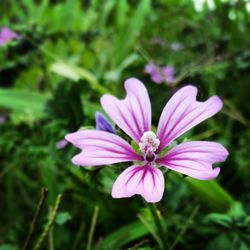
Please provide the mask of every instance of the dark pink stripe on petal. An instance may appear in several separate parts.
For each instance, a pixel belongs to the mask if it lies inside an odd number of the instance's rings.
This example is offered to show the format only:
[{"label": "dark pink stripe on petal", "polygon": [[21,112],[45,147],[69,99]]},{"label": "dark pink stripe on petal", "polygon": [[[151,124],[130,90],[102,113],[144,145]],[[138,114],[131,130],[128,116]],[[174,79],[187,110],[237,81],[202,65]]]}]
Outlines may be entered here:
[{"label": "dark pink stripe on petal", "polygon": [[221,110],[222,106],[222,101],[217,96],[210,97],[207,101],[203,102],[196,101],[197,89],[192,86],[186,86],[181,89],[175,93],[166,105],[164,109],[160,118],[158,126],[157,135],[161,142],[160,146],[158,150],[160,150],[166,147],[175,139],[193,127],[205,120],[214,115]]},{"label": "dark pink stripe on petal", "polygon": [[141,195],[148,202],[156,202],[160,201],[163,195],[164,189],[164,179],[163,175],[160,170],[156,168],[149,165],[143,166],[133,166],[128,168],[122,172],[115,182],[112,189],[112,198],[123,198],[130,197],[136,194]]},{"label": "dark pink stripe on petal", "polygon": [[114,163],[132,161],[143,161],[143,157],[134,152],[130,144],[120,137],[114,134],[105,131],[93,130],[83,130],[70,134],[66,136],[66,140],[70,142],[74,145],[82,150],[82,152],[74,157],[72,160],[74,164],[84,166],[92,166],[112,164]]},{"label": "dark pink stripe on petal", "polygon": [[124,100],[120,100],[110,95],[104,95],[101,99],[101,103],[103,108],[113,121],[126,133],[134,140],[138,143],[144,132],[150,130],[151,124],[151,106],[147,90],[141,81],[132,77],[125,82],[125,87],[127,94],[126,98]]},{"label": "dark pink stripe on petal", "polygon": [[213,169],[212,164],[219,162],[224,162],[228,155],[228,151],[221,144],[213,142],[203,141],[192,141],[190,142],[185,142],[178,145],[172,149],[163,157],[156,160],[156,162],[170,169],[192,177],[197,179],[206,180],[215,178],[219,174],[220,168]]}]

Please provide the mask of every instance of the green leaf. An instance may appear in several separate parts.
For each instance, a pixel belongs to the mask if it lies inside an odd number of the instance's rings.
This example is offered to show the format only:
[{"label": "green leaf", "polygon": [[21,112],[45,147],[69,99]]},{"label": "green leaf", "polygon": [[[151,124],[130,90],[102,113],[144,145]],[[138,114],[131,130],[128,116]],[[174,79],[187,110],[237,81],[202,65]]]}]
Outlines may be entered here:
[{"label": "green leaf", "polygon": [[134,222],[126,225],[120,228],[114,232],[110,234],[100,242],[99,246],[98,244],[99,249],[118,249],[131,242],[140,238],[144,237],[149,234],[149,232],[142,223],[138,222]]},{"label": "green leaf", "polygon": [[128,23],[124,27],[118,34],[114,47],[112,55],[112,69],[116,68],[130,52],[134,45],[137,37],[143,25],[150,10],[150,0],[141,0],[131,16]]},{"label": "green leaf", "polygon": [[97,79],[92,73],[85,69],[77,66],[68,64],[63,62],[59,62],[52,64],[52,65],[50,70],[59,75],[77,82],[78,81],[81,79],[82,79],[86,80],[93,89],[98,91],[100,94],[104,94],[110,92],[110,91],[98,83]]},{"label": "green leaf", "polygon": [[231,207],[228,214],[234,219],[238,219],[243,217],[246,216],[246,213],[244,209],[243,208],[242,204],[239,202],[235,202]]},{"label": "green leaf", "polygon": [[46,102],[47,102],[48,98],[48,96],[44,95],[34,92],[27,91],[14,89],[0,89],[0,106],[6,108],[7,108],[15,112],[23,114],[27,113],[33,117],[35,119],[43,117],[45,115],[44,111]]},{"label": "green leaf", "polygon": [[66,223],[67,222],[72,219],[72,216],[68,213],[70,212],[61,212],[57,214],[55,221],[58,225],[62,225]]},{"label": "green leaf", "polygon": [[73,67],[74,66],[69,65],[65,63],[53,63],[51,67],[51,71],[52,71],[57,74],[64,77],[74,81],[78,81],[82,78],[80,76]]},{"label": "green leaf", "polygon": [[174,176],[174,178],[178,178],[186,183],[187,187],[192,191],[194,195],[198,198],[211,209],[218,212],[228,212],[234,204],[236,202],[232,196],[216,181],[215,180],[207,181],[197,180],[190,177],[186,177],[184,178],[182,177],[178,174],[172,172],[172,176]]},{"label": "green leaf", "polygon": [[15,250],[19,249],[15,246],[9,244],[5,244],[0,246],[0,250]]},{"label": "green leaf", "polygon": [[84,109],[82,104],[81,95],[81,87],[79,83],[74,83],[65,81],[60,83],[54,93],[53,98],[48,102],[47,109],[47,113],[51,115],[53,118],[57,118],[65,121],[67,128],[72,131],[76,130],[83,125],[84,117]]},{"label": "green leaf", "polygon": [[217,224],[218,224],[227,228],[230,228],[230,225],[232,221],[230,217],[230,216],[224,214],[212,213],[210,214],[205,218],[205,222],[208,223],[212,223],[210,222]]}]

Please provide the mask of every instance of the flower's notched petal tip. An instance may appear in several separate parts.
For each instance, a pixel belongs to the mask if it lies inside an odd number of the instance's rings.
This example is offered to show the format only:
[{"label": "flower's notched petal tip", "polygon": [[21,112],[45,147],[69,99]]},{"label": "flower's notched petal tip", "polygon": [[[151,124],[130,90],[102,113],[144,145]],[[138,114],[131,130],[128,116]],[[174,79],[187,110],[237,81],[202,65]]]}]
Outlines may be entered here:
[{"label": "flower's notched petal tip", "polygon": [[[221,169],[219,168],[221,167],[217,167],[213,169],[211,169],[208,173],[207,171],[206,176],[196,177],[195,178],[199,180],[203,180],[205,181],[212,180],[218,177],[219,174]],[[193,176],[192,178],[194,178]]]},{"label": "flower's notched petal tip", "polygon": [[126,92],[126,97],[121,100],[111,95],[104,95],[101,99],[101,104],[104,110],[114,122],[118,126],[135,141],[139,142],[141,137],[145,131],[149,131],[151,127],[151,105],[148,93],[146,88],[143,83],[139,80],[135,78],[129,78],[124,84]]},{"label": "flower's notched petal tip", "polygon": [[223,105],[221,99],[217,96],[213,96],[202,102],[197,100],[197,93],[198,91],[196,87],[191,85],[188,85],[178,90],[170,99],[167,103],[163,110],[158,124],[157,135],[161,141],[161,146],[159,150],[161,150],[166,147],[174,140],[195,126],[207,119],[213,116],[220,111]]},{"label": "flower's notched petal tip", "polygon": [[224,162],[228,156],[228,152],[223,145],[215,142],[203,141],[191,141],[189,142],[184,142],[176,146],[169,151],[167,155],[162,158],[158,160],[158,163],[170,169],[192,177],[197,179],[204,180],[209,180],[213,179],[217,177],[220,171],[220,167],[213,168],[213,163]]},{"label": "flower's notched petal tip", "polygon": [[72,132],[74,133],[67,134],[64,138],[65,140],[76,146],[77,138],[78,132]]},{"label": "flower's notched petal tip", "polygon": [[215,178],[219,175],[221,168],[217,167],[215,168],[214,168],[210,179],[214,179]]},{"label": "flower's notched petal tip", "polygon": [[128,198],[134,195],[140,195],[148,202],[159,202],[162,198],[164,190],[164,179],[163,175],[159,169],[147,165],[145,166],[133,166],[128,168],[120,174],[113,185],[112,192],[112,198]]},{"label": "flower's notched petal tip", "polygon": [[73,134],[66,134],[68,135],[64,135],[66,136],[64,137],[66,141],[70,142],[71,143],[72,143],[72,139],[71,141],[72,137],[71,139],[72,135]]},{"label": "flower's notched petal tip", "polygon": [[132,77],[130,79],[129,77],[126,81],[125,79],[124,85],[126,90],[128,86],[129,88],[129,85],[133,85],[132,86],[135,84],[142,84],[144,88],[144,85],[138,78]]},{"label": "flower's notched petal tip", "polygon": [[71,159],[73,160],[71,160],[74,165],[80,165],[79,160],[79,159],[78,155],[75,156]]},{"label": "flower's notched petal tip", "polygon": [[198,92],[198,90],[196,86],[192,84],[187,84],[189,85],[186,85],[176,91],[177,92],[182,90],[185,91],[189,91],[186,93],[192,94],[196,96]]},{"label": "flower's notched petal tip", "polygon": [[220,111],[221,110],[223,106],[223,102],[220,97],[216,96],[213,96],[208,99],[211,103],[212,101],[214,105],[217,110],[217,111],[216,113]]}]

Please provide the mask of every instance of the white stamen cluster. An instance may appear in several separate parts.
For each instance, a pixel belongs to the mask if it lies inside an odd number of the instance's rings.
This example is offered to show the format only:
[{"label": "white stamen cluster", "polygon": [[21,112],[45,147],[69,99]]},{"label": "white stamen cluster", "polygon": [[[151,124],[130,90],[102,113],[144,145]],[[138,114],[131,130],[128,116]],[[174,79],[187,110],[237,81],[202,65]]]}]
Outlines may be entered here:
[{"label": "white stamen cluster", "polygon": [[142,153],[146,154],[155,152],[159,146],[160,145],[160,141],[157,137],[155,133],[151,131],[146,131],[148,132],[144,132],[143,136],[141,138],[141,142],[139,144],[140,149]]}]

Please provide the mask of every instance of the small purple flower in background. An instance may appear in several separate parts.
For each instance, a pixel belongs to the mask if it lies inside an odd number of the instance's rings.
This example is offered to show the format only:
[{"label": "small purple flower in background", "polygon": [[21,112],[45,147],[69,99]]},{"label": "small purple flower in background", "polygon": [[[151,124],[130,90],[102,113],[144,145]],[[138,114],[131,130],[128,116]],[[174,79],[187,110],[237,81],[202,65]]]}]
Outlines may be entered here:
[{"label": "small purple flower in background", "polygon": [[0,45],[4,45],[10,41],[10,40],[15,39],[19,39],[20,37],[17,33],[12,31],[7,27],[3,27],[0,31]]},{"label": "small purple flower in background", "polygon": [[151,63],[152,64],[147,64],[145,68],[145,73],[148,73],[150,76],[152,81],[157,84],[161,84],[161,83],[165,82],[170,85],[175,81],[175,68],[171,66],[159,67]]},{"label": "small purple flower in background", "polygon": [[96,128],[98,130],[109,132],[115,134],[116,134],[115,128],[114,128],[104,115],[100,112],[96,112],[95,114]]},{"label": "small purple flower in background", "polygon": [[7,117],[4,115],[0,115],[0,125],[5,123],[7,121]]},{"label": "small purple flower in background", "polygon": [[64,139],[62,140],[61,140],[56,143],[56,147],[57,149],[61,149],[65,148],[68,144],[68,141]]},{"label": "small purple flower in background", "polygon": [[170,149],[166,153],[165,149],[177,138],[196,125],[209,118],[219,112],[223,105],[219,97],[215,96],[210,97],[207,101],[201,102],[196,100],[197,92],[197,88],[193,86],[187,86],[180,89],[173,95],[164,108],[159,121],[156,133],[152,131],[151,124],[151,105],[147,90],[141,81],[132,77],[125,82],[125,87],[127,94],[125,100],[120,100],[111,95],[104,95],[101,99],[102,107],[114,122],[137,143],[140,153],[136,152],[129,143],[122,138],[116,135],[105,131],[89,130],[81,130],[67,135],[66,139],[74,145],[82,150],[79,154],[73,157],[72,162],[77,165],[86,166],[95,166],[125,162],[134,162],[134,164],[121,173],[114,183],[112,190],[112,198],[119,198],[130,197],[136,194],[142,195],[147,202],[157,202],[161,200],[164,190],[164,176],[158,167],[164,167],[192,177],[201,180],[209,180],[217,177],[220,171],[219,167],[212,168],[213,163],[225,161],[228,155],[227,151],[221,144],[208,141],[194,141],[184,142]]}]

